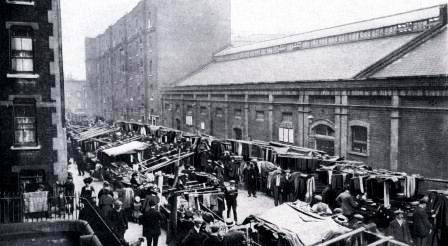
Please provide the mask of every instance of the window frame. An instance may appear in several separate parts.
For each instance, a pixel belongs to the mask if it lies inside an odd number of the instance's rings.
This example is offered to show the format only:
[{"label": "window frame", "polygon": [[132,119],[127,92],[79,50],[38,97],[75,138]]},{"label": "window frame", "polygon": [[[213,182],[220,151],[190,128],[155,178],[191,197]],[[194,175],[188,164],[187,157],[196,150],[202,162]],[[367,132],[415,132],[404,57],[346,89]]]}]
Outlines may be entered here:
[{"label": "window frame", "polygon": [[234,118],[239,120],[242,119],[242,109],[238,108],[235,108],[234,111]]},{"label": "window frame", "polygon": [[[265,117],[265,111],[263,110],[256,110],[255,113],[255,120],[258,121],[264,121]],[[257,117],[260,115],[262,115],[262,117]]]},{"label": "window frame", "polygon": [[6,3],[9,4],[23,5],[34,6],[35,4],[35,0],[6,0]]},{"label": "window frame", "polygon": [[[9,66],[8,70],[14,74],[34,74],[36,70],[35,67],[35,38],[34,40],[35,34],[33,26],[23,25],[13,25],[8,29],[9,35]],[[29,53],[29,56],[23,57],[19,55],[14,55],[13,48],[13,39],[15,38],[26,39],[30,39],[31,43],[31,51],[23,50],[18,50],[14,49],[14,51]],[[26,70],[17,70],[17,64],[15,69],[13,66],[13,59],[20,60],[31,60],[31,64],[32,68],[30,71]],[[15,35],[13,33],[18,31],[22,31],[27,33],[27,35]]]},{"label": "window frame", "polygon": [[[349,140],[348,153],[354,155],[366,157],[369,156],[370,152],[370,124],[363,121],[355,120],[353,120],[349,122]],[[354,140],[354,128],[357,127],[361,127],[366,129],[366,141],[362,141]],[[354,144],[364,144],[365,146],[365,152],[359,151],[354,150]]]},{"label": "window frame", "polygon": [[279,127],[278,130],[278,138],[280,142],[294,144],[294,128],[283,127]]},{"label": "window frame", "polygon": [[216,107],[215,110],[215,116],[219,118],[223,117],[224,114],[223,109],[222,107]]},{"label": "window frame", "polygon": [[[39,147],[38,135],[38,131],[37,118],[38,117],[36,104],[36,100],[32,98],[23,98],[18,99],[13,100],[13,116],[12,114],[13,122],[13,148]],[[17,130],[18,132],[18,127],[17,118],[33,118],[33,123],[34,138],[33,142],[18,142],[16,135]],[[30,111],[31,113],[32,111],[32,116],[18,116],[18,108],[20,108],[21,107],[28,107]],[[24,132],[26,129],[21,128]]]}]

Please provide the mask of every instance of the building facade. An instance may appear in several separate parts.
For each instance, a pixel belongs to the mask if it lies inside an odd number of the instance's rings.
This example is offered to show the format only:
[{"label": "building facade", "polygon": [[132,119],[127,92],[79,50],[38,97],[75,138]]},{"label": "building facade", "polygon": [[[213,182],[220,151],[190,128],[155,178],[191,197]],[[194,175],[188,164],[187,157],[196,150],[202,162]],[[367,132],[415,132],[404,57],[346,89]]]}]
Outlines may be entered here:
[{"label": "building facade", "polygon": [[148,121],[152,118],[161,116],[160,89],[188,75],[211,61],[214,54],[230,45],[230,0],[202,0],[194,1],[164,0],[143,0],[129,13],[120,19],[103,33],[94,38],[86,38],[86,76],[96,100],[92,105],[96,115],[109,119],[119,120]]},{"label": "building facade", "polygon": [[437,178],[448,178],[448,124],[448,65],[448,38],[446,5],[433,7],[292,36],[238,47],[231,47],[214,56],[214,61],[196,73],[180,81],[175,87],[166,88],[162,96],[164,125],[183,130],[203,133],[221,138],[274,141],[315,148],[353,160],[358,160],[374,167],[401,171]]},{"label": "building facade", "polygon": [[45,183],[53,184],[57,180],[65,180],[67,169],[66,140],[64,126],[64,106],[61,33],[60,8],[59,0],[2,0],[0,4],[0,64],[0,173],[1,184],[0,190],[21,190],[26,184]]},{"label": "building facade", "polygon": [[65,109],[67,115],[75,114],[84,115],[90,115],[89,100],[91,99],[89,87],[87,81],[81,80],[65,79],[64,84]]}]

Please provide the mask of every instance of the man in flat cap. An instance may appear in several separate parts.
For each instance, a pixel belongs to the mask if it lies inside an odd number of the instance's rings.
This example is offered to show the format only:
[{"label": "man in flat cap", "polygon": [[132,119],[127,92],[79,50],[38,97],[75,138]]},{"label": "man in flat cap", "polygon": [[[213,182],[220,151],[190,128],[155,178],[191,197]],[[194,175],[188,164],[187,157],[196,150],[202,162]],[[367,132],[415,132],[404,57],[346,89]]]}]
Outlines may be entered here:
[{"label": "man in flat cap", "polygon": [[237,221],[237,213],[236,209],[237,207],[237,203],[238,189],[237,189],[235,180],[231,180],[230,183],[230,185],[225,188],[225,196],[227,208],[227,218],[231,217],[230,216],[230,212],[232,209],[233,213],[233,216],[235,221]]},{"label": "man in flat cap", "polygon": [[202,246],[220,246],[222,245],[222,241],[219,237],[218,235],[219,231],[219,227],[216,225],[211,225],[210,228],[210,234],[203,242]]},{"label": "man in flat cap", "polygon": [[182,241],[182,246],[198,246],[202,245],[203,241],[205,240],[206,236],[201,230],[201,225],[202,227],[203,220],[199,218],[195,218],[194,221],[194,227],[191,229],[190,230],[186,236]]},{"label": "man in flat cap", "polygon": [[157,246],[158,244],[158,239],[161,233],[161,223],[160,223],[164,218],[162,214],[156,209],[156,205],[155,201],[150,201],[149,204],[150,208],[146,211],[143,214],[140,218],[140,223],[143,227],[143,236],[146,238],[148,246]]},{"label": "man in flat cap", "polygon": [[413,244],[413,241],[410,232],[409,226],[407,222],[404,217],[404,213],[405,212],[400,209],[399,209],[394,212],[395,214],[395,218],[390,224],[387,230],[387,235],[392,236],[397,240],[404,243],[411,245]]},{"label": "man in flat cap", "polygon": [[124,235],[126,231],[128,228],[128,222],[127,217],[123,209],[122,208],[122,202],[118,200],[116,200],[114,204],[114,209],[110,212],[108,216],[108,220],[111,226],[111,228],[115,233],[120,240],[121,242],[125,243]]},{"label": "man in flat cap", "polygon": [[320,215],[326,214],[331,216],[332,212],[328,205],[322,202],[322,196],[320,195],[315,195],[314,198],[316,201],[316,203],[311,207],[312,211]]}]

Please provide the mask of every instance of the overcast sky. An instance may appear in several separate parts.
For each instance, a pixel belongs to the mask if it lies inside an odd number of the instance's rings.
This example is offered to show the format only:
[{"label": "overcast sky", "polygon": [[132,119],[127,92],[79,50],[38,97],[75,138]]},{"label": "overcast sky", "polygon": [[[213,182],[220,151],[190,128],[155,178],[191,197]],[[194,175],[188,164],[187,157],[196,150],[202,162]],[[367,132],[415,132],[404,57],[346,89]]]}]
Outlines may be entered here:
[{"label": "overcast sky", "polygon": [[[388,15],[447,2],[447,0],[232,0],[232,34],[242,36],[253,34],[292,34],[381,16]],[[80,79],[85,79],[84,49],[84,38],[95,36],[103,31],[135,6],[141,0],[62,0],[62,20],[64,67],[65,76]],[[195,1],[193,0],[180,0],[184,1]]]}]

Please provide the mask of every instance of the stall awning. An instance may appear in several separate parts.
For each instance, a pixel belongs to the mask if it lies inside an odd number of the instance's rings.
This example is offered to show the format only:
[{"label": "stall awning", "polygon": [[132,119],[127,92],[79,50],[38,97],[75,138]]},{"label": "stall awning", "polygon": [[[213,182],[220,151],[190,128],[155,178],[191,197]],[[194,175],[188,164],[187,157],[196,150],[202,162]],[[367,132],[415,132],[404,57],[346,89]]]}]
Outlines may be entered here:
[{"label": "stall awning", "polygon": [[79,141],[83,141],[92,138],[106,134],[112,133],[119,130],[119,128],[112,128],[114,129],[106,128],[95,128],[79,134]]},{"label": "stall awning", "polygon": [[108,155],[111,156],[118,156],[118,155],[134,153],[136,151],[143,150],[149,147],[150,146],[149,144],[137,141],[132,141],[132,142],[124,144],[119,146],[104,150],[103,152]]},{"label": "stall awning", "polygon": [[247,219],[254,219],[261,222],[281,234],[293,245],[314,245],[328,240],[341,234],[349,232],[350,229],[338,224],[329,217],[322,217],[316,214],[309,212],[299,205],[295,205],[292,203],[286,203],[268,210],[258,216],[252,216]]}]

